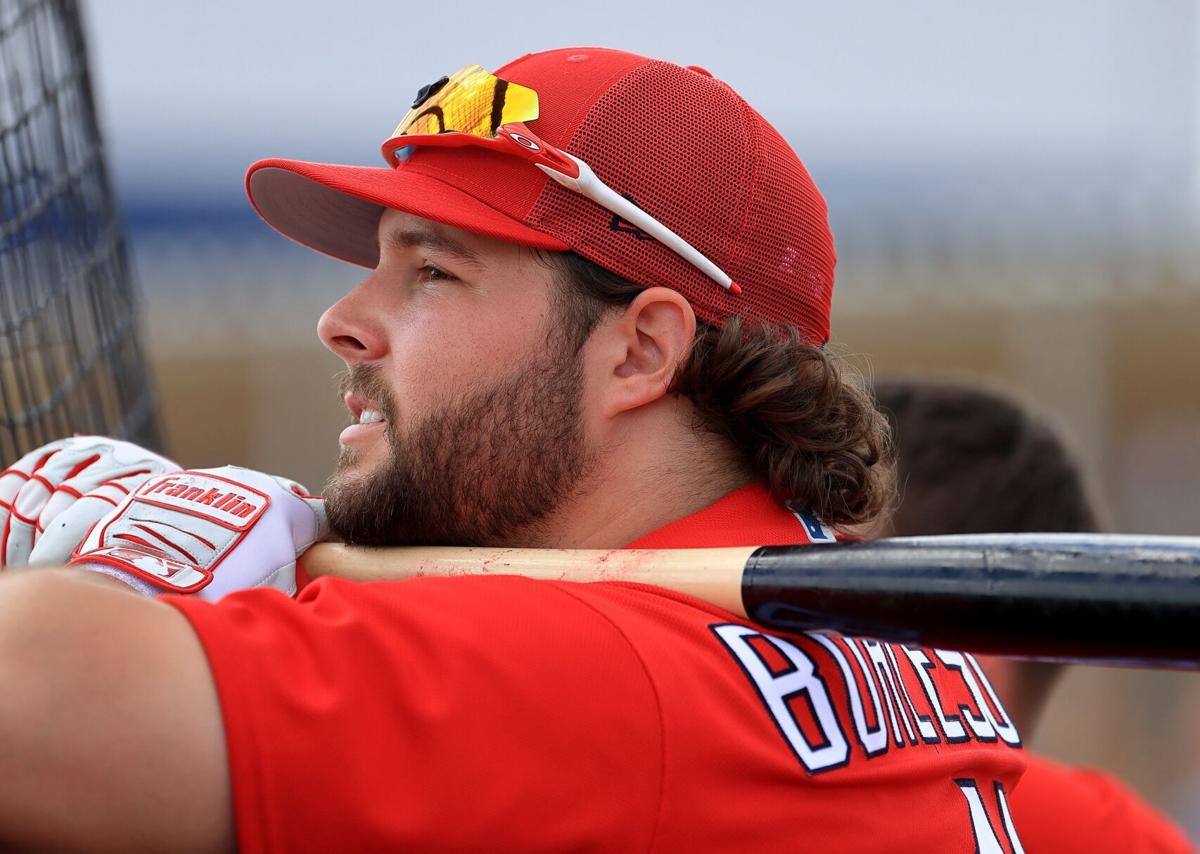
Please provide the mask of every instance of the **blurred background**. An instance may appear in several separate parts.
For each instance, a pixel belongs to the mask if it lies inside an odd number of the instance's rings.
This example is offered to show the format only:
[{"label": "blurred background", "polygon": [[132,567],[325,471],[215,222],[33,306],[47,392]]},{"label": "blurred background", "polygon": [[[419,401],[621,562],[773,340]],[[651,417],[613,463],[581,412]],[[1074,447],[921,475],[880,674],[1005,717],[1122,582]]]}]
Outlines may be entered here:
[{"label": "blurred background", "polygon": [[[345,415],[329,381],[340,365],[315,338],[317,316],[362,274],[277,237],[252,214],[241,185],[247,164],[266,155],[370,164],[418,86],[471,61],[491,68],[528,51],[573,44],[614,46],[707,68],[742,92],[789,139],[827,196],[839,253],[835,345],[874,377],[930,375],[982,382],[1008,390],[1049,416],[1069,434],[1115,530],[1200,535],[1196,498],[1200,492],[1200,268],[1196,241],[1200,215],[1200,15],[1187,0],[1113,0],[779,3],[616,1],[544,9],[480,2],[439,3],[107,0],[83,6],[101,125],[142,300],[145,347],[156,381],[161,426],[169,451],[185,465],[236,463],[290,475],[317,488],[330,471]],[[1200,677],[1179,674],[1077,668],[1059,689],[1035,745],[1055,757],[1110,768],[1200,836]]]}]

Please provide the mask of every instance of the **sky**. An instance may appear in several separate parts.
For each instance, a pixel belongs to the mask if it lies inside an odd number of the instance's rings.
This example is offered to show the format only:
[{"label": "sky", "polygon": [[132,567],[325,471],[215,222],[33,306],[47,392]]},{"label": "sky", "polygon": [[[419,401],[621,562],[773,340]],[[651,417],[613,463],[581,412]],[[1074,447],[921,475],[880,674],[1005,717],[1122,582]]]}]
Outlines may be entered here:
[{"label": "sky", "polygon": [[489,2],[388,3],[370,0],[313,3],[264,0],[95,0],[85,5],[97,92],[116,183],[127,203],[240,204],[242,175],[250,162],[267,155],[374,164],[380,146],[420,85],[473,61],[491,68],[528,51],[573,44],[614,46],[705,68],[730,83],[785,134],[817,177],[880,195],[893,186],[1017,180],[1104,184],[1116,177],[1173,186],[1180,202],[1195,198],[1197,149],[1197,13],[1188,0],[1006,0],[917,0],[913,2],[730,2],[654,0],[518,5]]}]

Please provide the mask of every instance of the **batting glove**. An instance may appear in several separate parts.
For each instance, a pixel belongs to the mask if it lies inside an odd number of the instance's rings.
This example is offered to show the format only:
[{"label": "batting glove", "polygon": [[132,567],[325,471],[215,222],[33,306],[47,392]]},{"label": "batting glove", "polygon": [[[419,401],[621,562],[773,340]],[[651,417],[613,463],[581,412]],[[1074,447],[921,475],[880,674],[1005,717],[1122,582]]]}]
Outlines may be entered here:
[{"label": "batting glove", "polygon": [[63,565],[97,519],[107,514],[150,476],[181,469],[169,460],[132,443],[98,436],[80,436],[52,442],[31,452],[0,474],[0,569],[37,563]]},{"label": "batting glove", "polygon": [[231,592],[259,586],[275,587],[290,595],[296,591],[295,568],[297,557],[327,533],[324,503],[295,482],[247,469],[230,466],[153,476],[94,526],[69,563],[114,576],[146,595],[189,593],[214,601]]}]

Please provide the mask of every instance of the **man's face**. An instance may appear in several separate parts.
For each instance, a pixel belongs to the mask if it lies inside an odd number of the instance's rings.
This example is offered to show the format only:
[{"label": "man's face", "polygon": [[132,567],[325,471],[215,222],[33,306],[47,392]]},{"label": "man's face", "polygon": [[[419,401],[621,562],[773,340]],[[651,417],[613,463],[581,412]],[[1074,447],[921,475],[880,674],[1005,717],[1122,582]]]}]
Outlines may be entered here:
[{"label": "man's face", "polygon": [[355,422],[342,433],[339,468],[325,490],[331,526],[348,543],[373,545],[416,543],[537,545],[541,523],[577,491],[591,464],[582,418],[583,376],[581,358],[558,328],[551,271],[523,248],[389,209],[379,224],[380,264],[373,273],[324,314],[317,329],[324,343],[348,364],[342,390]]}]

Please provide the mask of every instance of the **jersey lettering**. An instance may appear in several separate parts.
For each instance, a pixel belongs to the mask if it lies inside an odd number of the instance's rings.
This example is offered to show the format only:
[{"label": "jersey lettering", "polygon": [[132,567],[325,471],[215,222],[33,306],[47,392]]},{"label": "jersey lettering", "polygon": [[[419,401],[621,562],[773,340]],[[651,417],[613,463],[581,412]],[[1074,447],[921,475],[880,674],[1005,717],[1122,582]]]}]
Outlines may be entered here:
[{"label": "jersey lettering", "polygon": [[[713,627],[713,631],[739,663],[754,685],[781,733],[803,766],[812,774],[843,766],[849,759],[849,747],[830,699],[827,687],[810,656],[794,644],[786,640],[761,633],[750,627],[730,624]],[[790,669],[779,673],[774,673],[750,642],[752,638],[762,639],[774,646],[789,661]],[[804,701],[821,737],[810,742],[790,706],[792,701]]]},{"label": "jersey lettering", "polygon": [[905,681],[901,675],[900,666],[893,645],[887,645],[885,648],[891,664],[892,670],[896,675],[900,688],[903,693],[907,707],[916,723],[922,741],[926,743],[938,743],[941,739],[928,717],[920,714],[917,710]]},{"label": "jersey lettering", "polygon": [[896,675],[892,670],[891,663],[885,653],[883,644],[877,641],[861,641],[876,673],[892,725],[895,742],[898,747],[906,746],[901,731],[901,722],[910,741],[915,744],[916,739],[901,702]]},{"label": "jersey lettering", "polygon": [[970,739],[958,716],[954,714],[946,714],[936,687],[928,674],[937,666],[926,656],[923,650],[902,646],[912,665],[932,710],[947,741],[953,743],[966,741]]},{"label": "jersey lettering", "polygon": [[969,725],[977,740],[985,742],[995,741],[997,736],[985,703],[975,680],[973,671],[966,662],[964,655],[960,652],[943,650],[933,651],[947,669],[957,673],[962,679],[980,713],[978,718],[967,704],[959,704],[958,708]]},{"label": "jersey lettering", "polygon": [[[845,684],[856,736],[868,757],[886,752],[888,748],[888,735],[877,690],[864,665],[862,670],[873,708],[874,729],[867,722],[863,698],[858,679],[835,637],[819,633],[814,633],[810,636],[829,651],[840,670]],[[848,639],[842,639],[859,659],[861,665],[861,655]]]},{"label": "jersey lettering", "polygon": [[[748,678],[787,745],[810,774],[847,765],[851,752],[845,732],[852,731],[868,761],[891,751],[925,744],[1002,741],[1012,747],[1020,747],[1019,737],[977,661],[967,654],[945,650],[930,650],[819,631],[801,634],[795,641],[766,634],[752,627],[733,623],[709,626]],[[839,683],[845,693],[845,705],[834,705],[830,688]]]},{"label": "jersey lettering", "polygon": [[1006,744],[1015,747],[1022,747],[1022,741],[1015,726],[1007,715],[983,669],[975,658],[970,653],[965,653],[965,658],[987,695],[990,702],[985,710],[995,730]]}]

